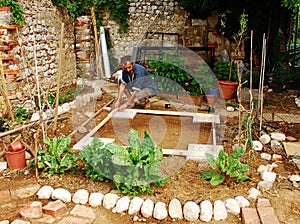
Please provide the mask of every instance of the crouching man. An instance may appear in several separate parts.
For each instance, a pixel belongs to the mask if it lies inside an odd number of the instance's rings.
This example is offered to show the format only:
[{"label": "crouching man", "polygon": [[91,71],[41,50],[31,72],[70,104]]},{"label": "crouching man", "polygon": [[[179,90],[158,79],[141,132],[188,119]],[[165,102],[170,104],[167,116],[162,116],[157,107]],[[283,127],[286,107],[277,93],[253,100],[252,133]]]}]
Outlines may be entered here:
[{"label": "crouching man", "polygon": [[[122,67],[123,71],[122,72],[122,76],[119,80],[118,96],[114,104],[114,108],[115,108],[119,111],[123,111],[124,109],[133,107],[136,103],[143,104],[145,109],[151,109],[151,104],[149,99],[157,94],[156,86],[152,77],[145,67],[128,60],[123,63]],[[127,97],[127,101],[121,105],[121,100],[124,93]]]}]

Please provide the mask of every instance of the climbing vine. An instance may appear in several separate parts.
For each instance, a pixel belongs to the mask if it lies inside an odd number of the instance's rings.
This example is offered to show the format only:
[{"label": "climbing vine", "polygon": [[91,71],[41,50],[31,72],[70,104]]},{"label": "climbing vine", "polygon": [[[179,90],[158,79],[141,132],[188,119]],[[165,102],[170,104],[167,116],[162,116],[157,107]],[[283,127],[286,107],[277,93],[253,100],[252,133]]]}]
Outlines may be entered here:
[{"label": "climbing vine", "polygon": [[22,8],[17,1],[13,0],[1,0],[0,3],[0,7],[6,6],[11,8],[12,12],[12,22],[17,24],[19,25],[23,25],[25,21],[23,16],[24,12]]},{"label": "climbing vine", "polygon": [[52,3],[57,6],[63,6],[67,8],[68,12],[72,17],[75,20],[77,16],[89,15],[91,7],[94,6],[95,14],[97,23],[97,27],[102,25],[102,12],[106,10],[110,10],[110,18],[114,19],[120,26],[119,31],[120,33],[129,31],[128,30],[129,25],[127,21],[129,17],[129,1],[127,0],[52,0]]}]

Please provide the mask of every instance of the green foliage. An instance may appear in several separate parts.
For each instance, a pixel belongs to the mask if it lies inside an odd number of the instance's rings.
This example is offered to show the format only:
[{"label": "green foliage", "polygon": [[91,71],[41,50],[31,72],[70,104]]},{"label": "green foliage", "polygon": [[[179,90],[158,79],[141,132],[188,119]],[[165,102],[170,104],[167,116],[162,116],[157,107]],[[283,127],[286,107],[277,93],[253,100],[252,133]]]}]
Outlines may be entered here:
[{"label": "green foliage", "polygon": [[213,155],[208,153],[206,154],[210,166],[214,171],[204,171],[201,177],[206,180],[210,180],[211,185],[214,186],[218,185],[224,182],[224,181],[228,183],[228,182],[233,180],[234,178],[238,184],[239,183],[250,179],[249,177],[242,175],[245,173],[249,170],[249,166],[248,164],[244,164],[240,162],[240,157],[245,154],[246,148],[246,147],[241,146],[233,151],[233,153],[229,156],[224,150],[220,150],[218,157],[215,159]]},{"label": "green foliage", "polygon": [[28,113],[25,108],[24,108],[20,106],[16,109],[15,114],[15,119],[17,123],[20,123],[25,120],[30,118],[31,117],[31,113]]},{"label": "green foliage", "polygon": [[167,177],[161,174],[159,170],[161,161],[163,157],[162,149],[153,143],[151,138],[145,130],[144,135],[144,139],[141,140],[137,131],[131,129],[128,138],[130,145],[131,146],[125,147],[115,143],[110,143],[105,145],[98,139],[94,139],[91,145],[86,147],[81,151],[80,155],[87,166],[85,169],[89,173],[85,173],[94,180],[105,180],[111,177],[116,187],[123,195],[128,193],[134,196],[138,194],[143,194],[148,193],[153,194],[153,190],[151,188],[150,183],[154,183],[158,186],[162,186],[167,179]]},{"label": "green foliage", "polygon": [[229,60],[225,61],[220,60],[215,62],[215,72],[219,80],[224,80],[237,82],[238,80],[237,71],[237,67],[235,63],[232,63],[231,77],[230,75],[230,71],[231,63]]},{"label": "green foliage", "polygon": [[212,10],[218,7],[219,3],[219,1],[217,0],[179,0],[179,2],[180,6],[181,6],[191,14],[191,17],[195,18],[206,19],[211,14]]},{"label": "green foliage", "polygon": [[24,15],[24,11],[23,10],[19,4],[16,0],[0,0],[0,6],[7,6],[11,8],[12,12],[12,22],[17,24],[21,26],[24,25],[25,21],[23,15]]},{"label": "green foliage", "polygon": [[114,19],[120,25],[119,32],[127,32],[129,25],[127,21],[129,17],[129,0],[52,0],[53,4],[59,6],[65,6],[70,14],[73,17],[74,21],[78,16],[89,15],[91,7],[94,6],[94,9],[96,18],[97,26],[102,26],[102,12],[106,10],[110,10],[110,18]]},{"label": "green foliage", "polygon": [[198,80],[197,80],[190,74],[185,70],[181,67],[184,67],[184,60],[182,60],[170,55],[164,55],[164,59],[160,60],[151,60],[149,63],[149,68],[153,70],[152,73],[154,77],[157,86],[159,90],[163,92],[176,93],[187,93],[192,96],[196,96],[203,95],[203,91],[200,85]]},{"label": "green foliage", "polygon": [[[61,136],[60,137],[51,139],[49,137],[45,137],[44,142],[48,150],[38,149],[37,154],[37,165],[38,169],[42,169],[43,174],[50,177],[54,174],[63,174],[67,171],[70,171],[71,173],[75,173],[79,166],[78,163],[79,156],[71,152],[70,145],[71,141],[71,137]],[[34,166],[35,162],[34,160],[28,165]]]}]

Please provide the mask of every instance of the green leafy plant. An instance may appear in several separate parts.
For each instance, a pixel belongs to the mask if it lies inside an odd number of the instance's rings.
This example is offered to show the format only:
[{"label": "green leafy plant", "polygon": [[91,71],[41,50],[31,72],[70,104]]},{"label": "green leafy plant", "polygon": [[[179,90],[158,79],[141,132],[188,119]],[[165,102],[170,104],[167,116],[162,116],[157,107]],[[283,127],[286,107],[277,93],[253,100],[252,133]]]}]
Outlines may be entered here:
[{"label": "green leafy plant", "polygon": [[241,146],[239,148],[235,149],[231,155],[228,155],[224,150],[220,150],[218,157],[215,159],[213,155],[207,153],[206,155],[208,159],[208,162],[210,166],[214,171],[204,171],[201,177],[206,180],[210,180],[210,185],[214,186],[218,185],[224,182],[229,182],[235,179],[237,184],[238,183],[251,179],[247,176],[243,175],[245,173],[249,170],[249,166],[250,165],[241,163],[240,158],[241,156],[245,154],[246,148],[247,147]]},{"label": "green leafy plant", "polygon": [[31,113],[28,113],[25,108],[24,108],[20,106],[16,109],[15,114],[16,115],[15,118],[16,122],[19,123],[20,123],[25,120],[30,118],[31,117]]},{"label": "green leafy plant", "polygon": [[19,4],[18,1],[14,0],[0,0],[0,7],[6,6],[11,8],[12,12],[12,22],[17,24],[21,26],[24,25],[25,21],[23,16],[24,14],[24,12],[22,8]]},{"label": "green leafy plant", "polygon": [[158,88],[161,92],[178,93],[189,94],[187,95],[196,96],[203,95],[203,91],[198,80],[194,78],[195,76],[194,74],[187,72],[184,68],[183,70],[184,64],[184,60],[180,59],[173,55],[164,54],[163,59],[159,60],[149,60],[149,67],[152,71],[156,84]]},{"label": "green leafy plant", "polygon": [[167,179],[167,176],[162,175],[159,170],[161,161],[163,156],[162,149],[153,143],[151,138],[145,130],[144,135],[144,139],[140,140],[137,130],[131,129],[128,136],[128,139],[130,146],[124,147],[115,143],[110,143],[103,146],[103,143],[99,140],[94,139],[91,145],[84,148],[80,155],[87,166],[85,170],[92,169],[86,174],[95,180],[103,180],[111,178],[114,182],[115,186],[123,195],[128,193],[134,196],[140,194],[148,193],[153,194],[150,184],[153,183],[158,186],[162,186]]},{"label": "green leafy plant", "polygon": [[[71,173],[75,173],[79,166],[78,162],[79,156],[71,152],[70,144],[71,142],[71,137],[61,136],[60,137],[51,139],[49,137],[45,137],[44,142],[48,150],[38,149],[37,154],[37,167],[42,170],[43,174],[50,177],[54,174],[63,174],[67,171],[70,171]],[[29,166],[34,166],[36,161],[32,160]]]}]

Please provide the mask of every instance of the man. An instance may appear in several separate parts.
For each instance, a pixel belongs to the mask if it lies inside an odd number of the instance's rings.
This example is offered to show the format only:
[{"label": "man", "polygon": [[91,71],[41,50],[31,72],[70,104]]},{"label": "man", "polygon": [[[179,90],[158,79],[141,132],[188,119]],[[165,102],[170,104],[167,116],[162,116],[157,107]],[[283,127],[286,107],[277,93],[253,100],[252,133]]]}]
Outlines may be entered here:
[{"label": "man", "polygon": [[[157,92],[155,84],[149,72],[142,66],[131,61],[128,60],[123,63],[122,67],[123,71],[122,72],[122,76],[119,80],[118,96],[114,104],[114,108],[117,108],[119,112],[129,107],[135,106],[135,101],[141,104],[144,104],[144,109],[150,109],[151,105],[149,98],[153,97]],[[128,100],[125,103],[121,104],[121,99],[124,92]]]}]

